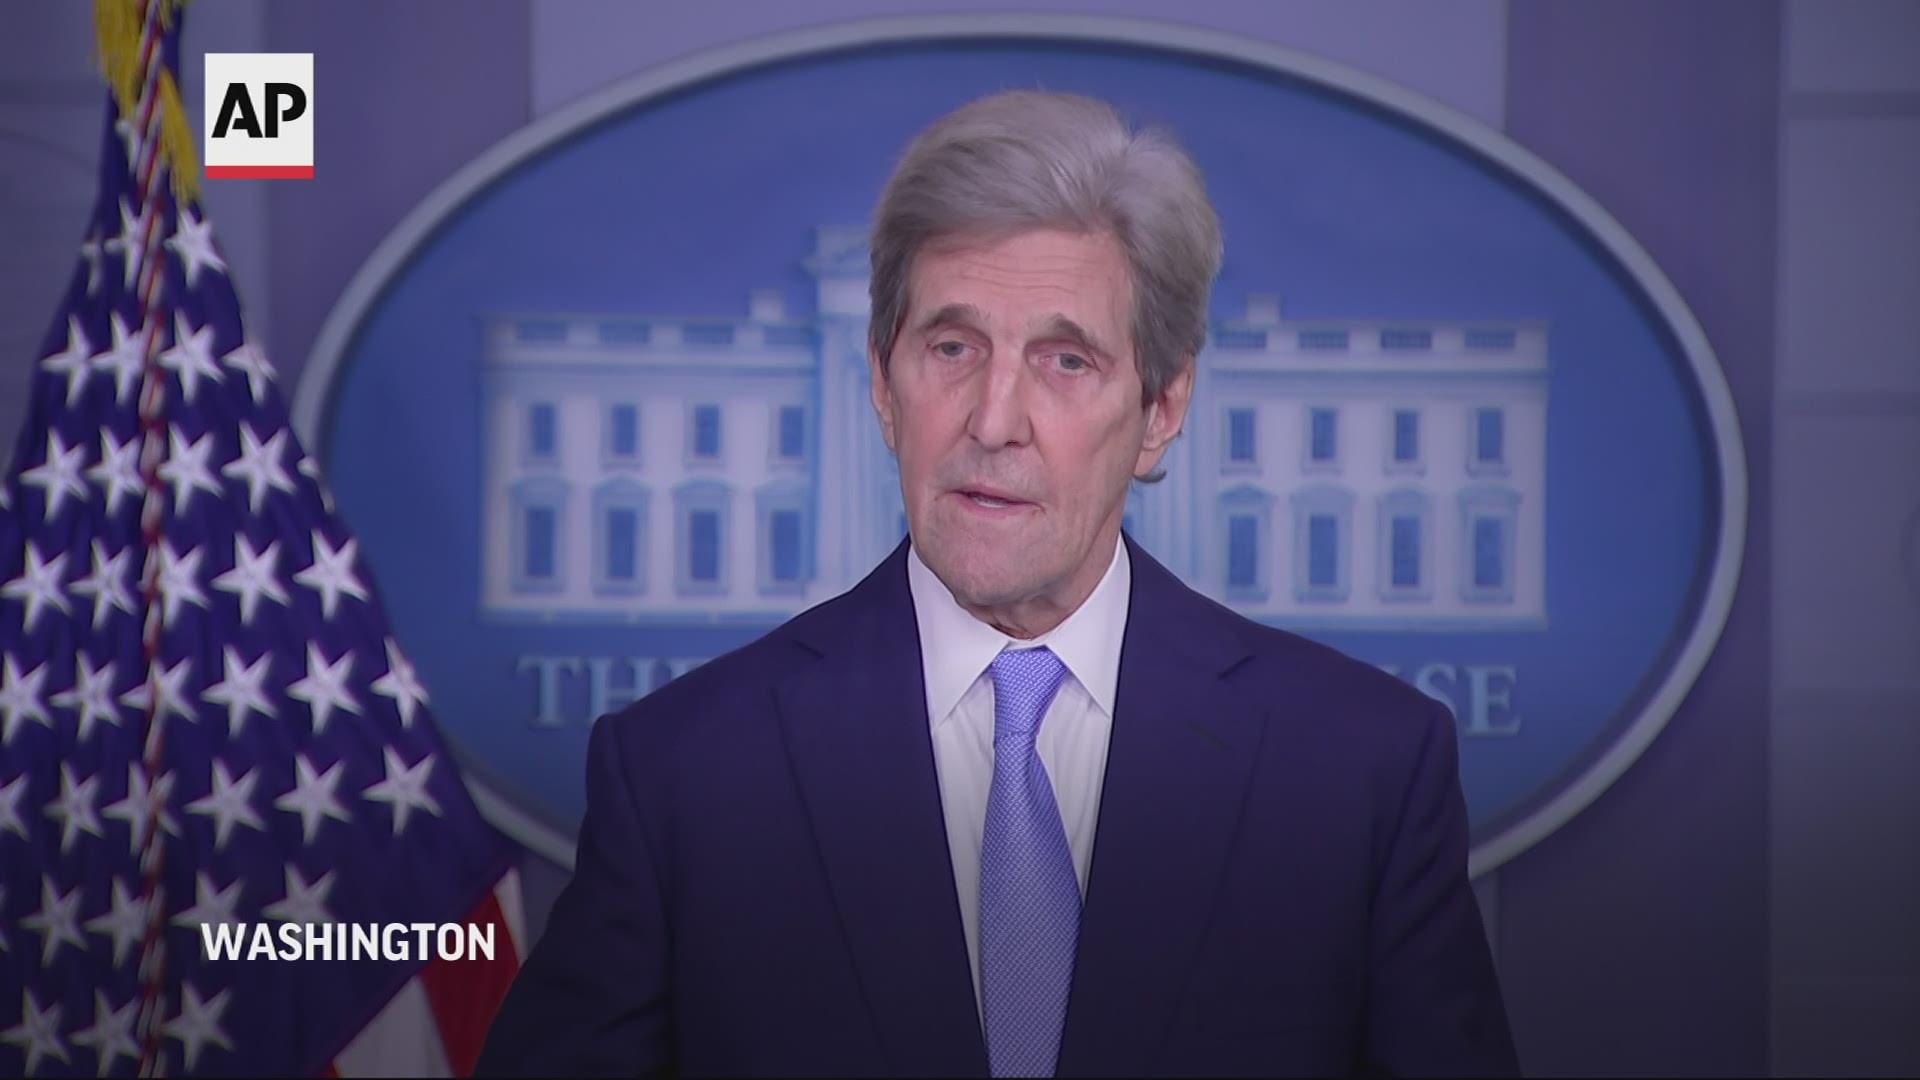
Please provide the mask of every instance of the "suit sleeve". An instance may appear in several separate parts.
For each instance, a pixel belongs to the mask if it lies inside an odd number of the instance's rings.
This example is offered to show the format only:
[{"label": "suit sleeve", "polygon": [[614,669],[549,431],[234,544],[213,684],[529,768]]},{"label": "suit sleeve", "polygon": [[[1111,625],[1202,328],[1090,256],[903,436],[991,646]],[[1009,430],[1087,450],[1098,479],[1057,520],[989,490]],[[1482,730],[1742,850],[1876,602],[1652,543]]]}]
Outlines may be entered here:
[{"label": "suit sleeve", "polygon": [[523,965],[492,1025],[475,1075],[670,1075],[672,1071],[667,920],[653,838],[639,806],[619,738],[619,715],[608,715],[596,721],[588,751],[587,800],[573,876],[555,902],[543,934]]},{"label": "suit sleeve", "polygon": [[1363,1050],[1368,1070],[1403,1076],[1518,1076],[1520,1069],[1481,914],[1467,874],[1468,821],[1458,770],[1458,751],[1452,718],[1444,706],[1432,701],[1421,744],[1404,787],[1377,883],[1371,911],[1367,1032]]}]

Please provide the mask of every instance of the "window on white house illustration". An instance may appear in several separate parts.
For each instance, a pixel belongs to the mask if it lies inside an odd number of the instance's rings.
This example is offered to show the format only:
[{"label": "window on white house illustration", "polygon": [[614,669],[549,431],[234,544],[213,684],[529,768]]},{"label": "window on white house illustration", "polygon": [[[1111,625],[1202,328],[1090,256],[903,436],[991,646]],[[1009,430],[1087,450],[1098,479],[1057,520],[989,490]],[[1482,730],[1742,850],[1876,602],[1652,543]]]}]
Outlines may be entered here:
[{"label": "window on white house illustration", "polygon": [[558,458],[557,408],[552,402],[535,402],[528,407],[525,452],[525,459],[530,462],[552,462]]},{"label": "window on white house illustration", "polygon": [[1474,409],[1472,449],[1472,464],[1479,466],[1498,466],[1506,463],[1504,411],[1496,407],[1482,407]]},{"label": "window on white house illustration", "polygon": [[1504,556],[1505,538],[1504,521],[1493,517],[1479,517],[1473,521],[1473,569],[1472,584],[1476,590],[1498,590],[1506,585],[1506,568]]},{"label": "window on white house illustration", "polygon": [[607,553],[604,572],[608,581],[631,582],[638,574],[637,548],[638,544],[638,512],[631,508],[615,508],[608,511],[605,520]]},{"label": "window on white house illustration", "polygon": [[715,510],[696,510],[690,513],[689,523],[690,566],[688,575],[691,581],[701,583],[718,583],[720,570],[720,530],[719,513]]},{"label": "window on white house illustration", "polygon": [[645,588],[648,490],[630,479],[621,477],[601,485],[594,493],[594,547],[595,587],[602,592],[631,593]]},{"label": "window on white house illustration", "polygon": [[1294,578],[1296,599],[1305,602],[1342,602],[1348,599],[1351,579],[1349,546],[1354,495],[1343,487],[1315,486],[1299,490],[1292,497],[1295,522],[1294,541]]},{"label": "window on white house illustration", "polygon": [[1420,489],[1404,488],[1385,493],[1379,498],[1377,519],[1380,523],[1379,570],[1380,594],[1383,599],[1404,601],[1429,598],[1431,594],[1428,561],[1428,522],[1431,497]]},{"label": "window on white house illustration", "polygon": [[547,506],[530,506],[525,509],[526,534],[525,559],[522,574],[530,581],[555,578],[557,568],[556,555],[558,521],[555,508]]},{"label": "window on white house illustration", "polygon": [[1314,588],[1331,588],[1337,585],[1339,578],[1339,520],[1333,514],[1311,514],[1308,521],[1308,585]]},{"label": "window on white house illustration", "polygon": [[726,552],[731,489],[718,481],[704,480],[684,484],[676,492],[677,531],[680,549],[677,561],[676,586],[683,595],[722,592],[728,587]]},{"label": "window on white house illustration", "polygon": [[803,484],[787,478],[769,483],[755,494],[759,550],[758,586],[762,593],[800,592],[812,575],[810,523],[812,502],[810,490]]},{"label": "window on white house illustration", "polygon": [[1229,517],[1227,585],[1235,589],[1250,589],[1258,586],[1258,549],[1259,525],[1258,518],[1251,514],[1236,514]]},{"label": "window on white house illustration", "polygon": [[624,462],[636,460],[639,455],[638,408],[635,404],[623,403],[613,405],[608,412],[606,451],[610,460]]},{"label": "window on white house illustration", "polygon": [[1393,412],[1391,460],[1395,465],[1409,465],[1417,463],[1419,459],[1419,414],[1416,410],[1402,409]]},{"label": "window on white house illustration", "polygon": [[1418,588],[1421,580],[1420,563],[1420,519],[1413,515],[1395,515],[1390,520],[1389,584],[1396,589]]},{"label": "window on white house illustration", "polygon": [[1330,408],[1316,408],[1310,410],[1308,459],[1311,464],[1333,464],[1337,459],[1337,412]]},{"label": "window on white house illustration", "polygon": [[692,457],[699,459],[713,459],[719,457],[721,450],[721,411],[718,405],[703,404],[694,406],[692,412],[689,451]]},{"label": "window on white house illustration", "polygon": [[556,478],[539,477],[515,483],[510,492],[512,507],[512,529],[510,559],[512,588],[521,592],[549,592],[562,587],[564,580],[564,517],[567,489],[566,484]]},{"label": "window on white house illustration", "polygon": [[1224,492],[1218,497],[1223,563],[1221,571],[1224,596],[1229,601],[1262,602],[1268,599],[1271,583],[1268,551],[1274,498],[1270,493],[1249,484],[1241,484]]},{"label": "window on white house illustration", "polygon": [[1256,443],[1255,410],[1248,408],[1236,408],[1228,410],[1228,462],[1235,464],[1252,464],[1256,459]]},{"label": "window on white house illustration", "polygon": [[772,550],[771,577],[776,583],[797,583],[801,578],[801,513],[796,510],[774,511],[770,518],[770,542]]},{"label": "window on white house illustration", "polygon": [[1514,599],[1516,527],[1520,495],[1509,489],[1493,487],[1471,487],[1461,492],[1460,499],[1464,530],[1461,592],[1463,599],[1474,602],[1510,602]]},{"label": "window on white house illustration", "polygon": [[805,456],[805,412],[802,406],[788,405],[779,407],[777,415],[777,427],[775,445],[777,458],[786,461],[798,461]]}]

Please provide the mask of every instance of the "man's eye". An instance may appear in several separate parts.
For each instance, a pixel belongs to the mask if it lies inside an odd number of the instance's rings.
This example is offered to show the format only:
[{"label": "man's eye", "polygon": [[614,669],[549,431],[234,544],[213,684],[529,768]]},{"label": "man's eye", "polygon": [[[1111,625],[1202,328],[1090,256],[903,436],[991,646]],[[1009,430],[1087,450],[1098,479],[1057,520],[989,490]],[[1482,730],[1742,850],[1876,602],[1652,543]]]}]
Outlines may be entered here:
[{"label": "man's eye", "polygon": [[1075,372],[1087,369],[1090,365],[1088,360],[1080,355],[1069,353],[1056,354],[1056,360],[1064,370]]},{"label": "man's eye", "polygon": [[966,354],[967,348],[965,343],[954,340],[948,340],[935,343],[934,350],[938,355],[948,359],[960,359]]}]

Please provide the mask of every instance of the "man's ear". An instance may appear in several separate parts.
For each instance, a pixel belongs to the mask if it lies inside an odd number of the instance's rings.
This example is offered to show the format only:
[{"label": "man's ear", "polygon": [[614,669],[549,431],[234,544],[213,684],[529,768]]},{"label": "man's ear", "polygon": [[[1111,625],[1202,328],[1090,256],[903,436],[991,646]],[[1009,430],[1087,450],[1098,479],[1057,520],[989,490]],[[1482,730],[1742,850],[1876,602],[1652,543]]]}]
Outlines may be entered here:
[{"label": "man's ear", "polygon": [[877,351],[869,344],[867,355],[870,371],[870,398],[879,420],[884,440],[889,450],[897,453],[895,425],[892,394],[885,367]]},{"label": "man's ear", "polygon": [[1148,423],[1133,475],[1137,477],[1150,475],[1157,466],[1171,443],[1181,432],[1191,399],[1195,358],[1187,357],[1179,370],[1163,387],[1159,397],[1148,404]]}]

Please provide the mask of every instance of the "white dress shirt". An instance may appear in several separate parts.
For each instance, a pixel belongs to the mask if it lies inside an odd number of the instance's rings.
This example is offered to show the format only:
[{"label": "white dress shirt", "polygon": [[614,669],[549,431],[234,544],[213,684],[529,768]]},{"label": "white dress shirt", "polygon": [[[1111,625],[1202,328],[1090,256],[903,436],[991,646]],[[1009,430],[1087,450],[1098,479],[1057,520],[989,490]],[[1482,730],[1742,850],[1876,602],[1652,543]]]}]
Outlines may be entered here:
[{"label": "white dress shirt", "polygon": [[908,552],[908,576],[920,639],[934,757],[976,997],[979,1002],[979,884],[984,825],[993,770],[994,692],[987,666],[1005,648],[1049,647],[1069,671],[1041,721],[1036,746],[1051,782],[1084,899],[1107,757],[1122,641],[1130,602],[1130,563],[1124,543],[1119,543],[1106,572],[1087,599],[1058,626],[1033,640],[1014,639],[968,613],[912,548]]}]

